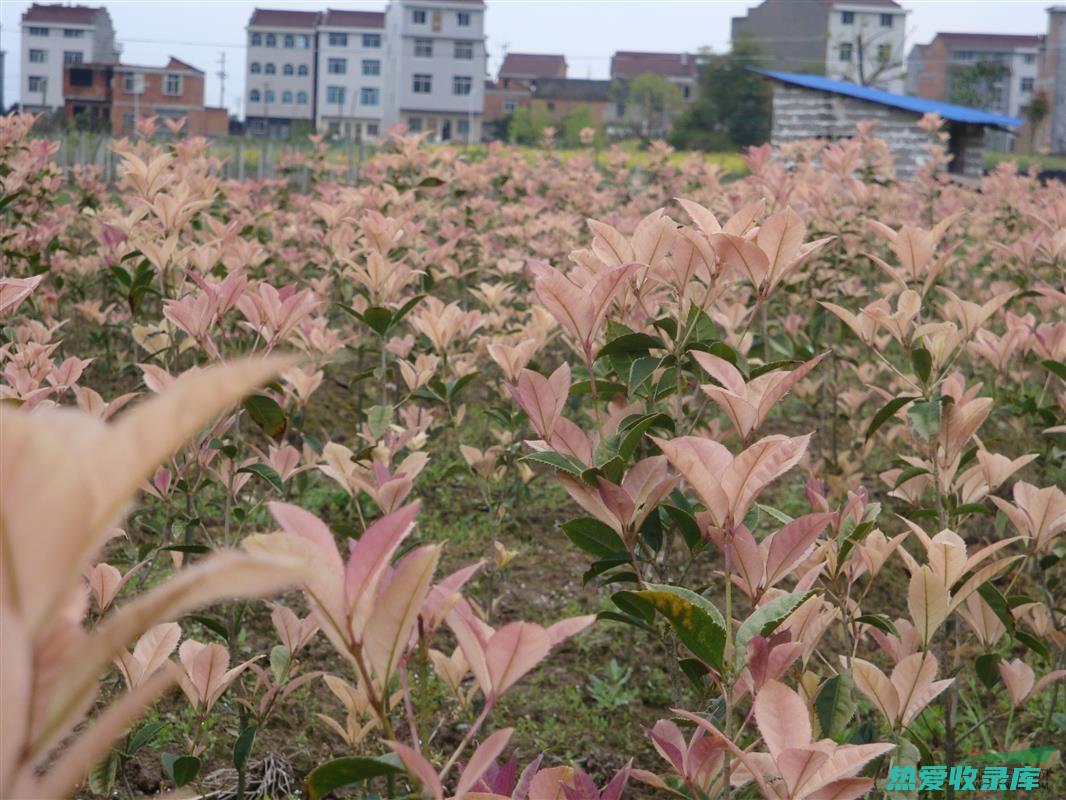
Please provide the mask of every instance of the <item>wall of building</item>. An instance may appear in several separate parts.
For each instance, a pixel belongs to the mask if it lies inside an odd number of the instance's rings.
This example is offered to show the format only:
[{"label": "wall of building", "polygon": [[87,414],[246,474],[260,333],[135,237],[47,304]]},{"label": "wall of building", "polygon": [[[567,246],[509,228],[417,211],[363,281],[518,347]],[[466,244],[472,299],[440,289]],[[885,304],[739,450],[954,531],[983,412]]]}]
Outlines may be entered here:
[{"label": "wall of building", "polygon": [[[319,131],[334,127],[341,136],[376,138],[380,134],[384,100],[383,93],[387,67],[385,53],[384,30],[380,28],[347,28],[322,26],[318,32],[318,94],[316,127]],[[345,74],[329,73],[330,59],[342,59],[345,64]],[[378,75],[363,75],[363,60],[378,63]],[[343,88],[344,96],[343,103],[330,102],[330,87]],[[363,47],[363,33],[380,38],[380,47]],[[347,36],[347,45],[330,45],[330,32]],[[365,98],[362,92],[363,88],[376,90],[377,102],[370,104],[363,102]]]},{"label": "wall of building", "polygon": [[[52,24],[25,23],[22,28],[21,45],[20,97],[23,107],[29,110],[56,109],[63,106],[63,73],[65,53],[75,53],[82,63],[93,62],[96,48],[96,33],[93,26],[70,23]],[[35,77],[43,80],[43,91],[30,91],[31,81]],[[43,53],[44,63],[31,60],[31,53]],[[31,28],[47,30],[47,35],[30,35]],[[79,31],[79,36],[74,38],[64,34],[68,31]]]},{"label": "wall of building", "polygon": [[[137,118],[153,115],[171,119],[187,118],[187,132],[191,135],[203,135],[205,131],[204,118],[204,73],[186,69],[147,70],[130,67],[122,67],[115,70],[112,82],[111,130],[117,135],[126,135],[132,132]],[[167,75],[180,77],[180,94],[167,94]],[[131,86],[127,86],[126,74],[139,75]],[[139,85],[142,91],[129,91]]]},{"label": "wall of building", "polygon": [[[440,135],[467,141],[479,141],[481,134],[481,121],[484,104],[484,78],[486,70],[486,56],[484,34],[484,5],[475,3],[434,0],[391,0],[386,13],[386,44],[389,73],[387,77],[383,121],[386,126],[402,123],[425,130],[432,128]],[[469,77],[471,86],[469,94],[456,94],[454,81],[458,77]],[[416,75],[429,77],[430,89],[428,93],[414,91]],[[456,42],[470,43],[472,58],[456,58]],[[415,55],[419,39],[431,42],[432,56]],[[459,13],[469,15],[470,24],[464,27],[458,24]],[[425,13],[425,22],[415,22],[416,11]]]},{"label": "wall of building", "polygon": [[744,17],[732,18],[732,40],[746,35],[754,37],[763,46],[769,59],[767,66],[798,72],[818,72],[824,68],[827,13],[824,3],[820,0],[767,0],[759,5],[750,9]]},{"label": "wall of building", "polygon": [[[293,121],[312,121],[315,57],[315,31],[313,27],[304,29],[273,27],[248,27],[248,43],[246,67],[245,110],[247,118],[275,117]],[[284,47],[286,35],[293,36],[293,47]],[[274,46],[267,46],[269,34],[274,36]],[[253,45],[255,33],[260,35],[260,44]],[[285,75],[286,64],[292,67],[292,75]],[[268,64],[273,66],[274,74],[267,74]],[[259,73],[253,72],[253,64],[259,64]],[[306,68],[306,75],[300,75],[300,67]],[[273,92],[273,100],[268,99],[267,91]],[[298,102],[305,97],[306,102]]]},{"label": "wall of building", "polygon": [[[828,15],[825,56],[826,76],[881,88],[891,92],[902,93],[904,77],[906,11],[900,8],[853,5],[842,2],[834,4]],[[890,51],[883,61],[878,51],[883,45]],[[882,25],[882,16],[891,21],[891,25]],[[849,51],[850,55],[846,61],[842,56]],[[859,55],[860,48],[862,52],[861,65]]]},{"label": "wall of building", "polygon": [[[862,120],[875,120],[877,136],[885,140],[893,154],[897,176],[903,179],[913,177],[927,158],[932,137],[917,126],[920,116],[914,113],[852,98],[774,83],[772,142],[774,146],[809,138],[843,139],[853,135],[857,123]],[[982,172],[983,128],[968,126],[962,133],[961,160],[966,168],[964,174],[979,178]]]}]

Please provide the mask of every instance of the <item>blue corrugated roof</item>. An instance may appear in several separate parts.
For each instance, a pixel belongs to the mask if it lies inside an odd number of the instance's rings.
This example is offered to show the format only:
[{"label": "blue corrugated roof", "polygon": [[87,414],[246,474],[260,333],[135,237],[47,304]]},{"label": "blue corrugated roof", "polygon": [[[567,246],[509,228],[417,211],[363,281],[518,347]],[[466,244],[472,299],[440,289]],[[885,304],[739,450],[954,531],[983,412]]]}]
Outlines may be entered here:
[{"label": "blue corrugated roof", "polygon": [[756,72],[783,82],[815,90],[839,94],[874,103],[890,106],[921,114],[936,113],[946,120],[963,123],[1012,128],[1020,127],[1023,123],[1020,118],[998,114],[975,108],[912,96],[903,95],[839,80],[830,79],[824,76],[751,68]]}]

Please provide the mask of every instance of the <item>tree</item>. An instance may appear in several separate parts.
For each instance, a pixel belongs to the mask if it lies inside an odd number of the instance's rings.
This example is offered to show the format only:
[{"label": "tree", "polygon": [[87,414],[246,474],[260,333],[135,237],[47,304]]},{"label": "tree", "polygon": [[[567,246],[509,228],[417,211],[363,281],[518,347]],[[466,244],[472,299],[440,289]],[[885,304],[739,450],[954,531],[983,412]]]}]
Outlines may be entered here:
[{"label": "tree", "polygon": [[890,40],[893,28],[871,30],[863,26],[858,26],[855,33],[839,40],[833,49],[834,57],[838,56],[843,48],[848,48],[848,59],[851,63],[847,70],[846,77],[859,85],[885,89],[890,82],[901,78],[904,65],[902,58],[902,51],[896,52]]},{"label": "tree", "polygon": [[653,73],[644,73],[634,77],[629,84],[626,99],[626,116],[639,136],[646,139],[655,136],[665,135],[682,104],[682,97],[680,88],[663,77]]},{"label": "tree", "polygon": [[585,129],[591,129],[595,131],[595,142],[602,144],[602,128],[591,107],[586,104],[582,104],[568,113],[563,122],[563,137],[568,147],[578,147],[583,145],[581,138],[581,131]]},{"label": "tree", "polygon": [[950,76],[948,100],[954,103],[990,110],[998,110],[1002,100],[1002,81],[1011,74],[1006,64],[990,61],[979,61],[971,66],[955,68],[951,71]]},{"label": "tree", "polygon": [[704,54],[697,97],[677,121],[670,141],[675,147],[689,149],[718,150],[733,149],[762,144],[769,139],[771,126],[771,88],[763,77],[750,68],[764,64],[765,57],[759,44],[751,37],[737,37],[730,53],[718,55]]},{"label": "tree", "polygon": [[516,109],[512,116],[508,129],[508,138],[511,142],[533,146],[540,145],[542,138],[543,130],[553,124],[553,120],[544,101],[534,100],[528,106]]},{"label": "tree", "polygon": [[1024,114],[1026,119],[1029,124],[1029,152],[1035,151],[1035,142],[1037,130],[1050,113],[1050,104],[1046,93],[1042,91],[1038,91],[1033,97],[1030,103],[1024,108]]}]

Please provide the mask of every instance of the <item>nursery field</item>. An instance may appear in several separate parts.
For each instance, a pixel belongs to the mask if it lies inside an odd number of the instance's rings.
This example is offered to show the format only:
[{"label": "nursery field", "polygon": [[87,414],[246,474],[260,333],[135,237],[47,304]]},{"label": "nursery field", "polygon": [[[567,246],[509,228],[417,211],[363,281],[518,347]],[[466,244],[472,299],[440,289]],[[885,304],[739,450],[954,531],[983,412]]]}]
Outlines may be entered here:
[{"label": "nursery field", "polygon": [[115,146],[115,182],[91,167],[59,168],[56,144],[32,137],[32,116],[0,117],[0,688],[0,797],[396,798],[552,800],[1065,797],[1066,637],[1062,560],[1066,552],[1066,189],[1001,164],[975,188],[949,183],[940,121],[928,118],[929,160],[916,179],[900,181],[872,125],[848,140],[751,149],[736,170],[656,144],[637,159],[622,149],[563,153],[494,146],[463,151],[397,135],[361,165],[356,186],[323,144],[281,157],[277,178],[230,181],[206,140],[165,137],[151,119]]}]

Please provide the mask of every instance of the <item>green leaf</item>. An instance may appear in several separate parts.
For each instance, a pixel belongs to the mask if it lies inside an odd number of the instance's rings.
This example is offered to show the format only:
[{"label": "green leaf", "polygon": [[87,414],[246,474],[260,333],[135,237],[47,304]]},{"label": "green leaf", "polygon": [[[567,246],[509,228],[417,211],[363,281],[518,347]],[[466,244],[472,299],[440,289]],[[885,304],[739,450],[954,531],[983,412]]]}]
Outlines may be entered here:
[{"label": "green leaf", "polygon": [[898,637],[899,633],[897,629],[887,616],[869,613],[871,614],[863,614],[856,618],[856,622],[867,624],[879,629],[880,630]]},{"label": "green leaf", "polygon": [[633,593],[652,604],[669,622],[686,648],[706,664],[721,673],[723,667],[725,636],[725,622],[717,608],[707,599],[688,589],[662,584],[646,584],[647,588]]},{"label": "green leaf", "polygon": [[919,398],[910,396],[895,397],[891,400],[877,412],[870,424],[864,438],[868,441],[877,430],[907,404]]},{"label": "green leaf", "polygon": [[280,686],[286,682],[291,665],[292,655],[288,647],[283,644],[278,644],[271,649],[269,661],[275,684]]},{"label": "green leaf", "polygon": [[1015,631],[1015,620],[1007,600],[1003,595],[990,581],[979,587],[977,591],[981,597],[990,607],[1012,636]]},{"label": "green leaf", "polygon": [[288,421],[284,411],[272,398],[257,393],[246,398],[243,405],[252,419],[267,435],[275,440],[279,441],[287,429]]},{"label": "green leaf", "polygon": [[207,545],[191,544],[176,544],[174,545],[168,545],[160,547],[159,551],[176,552],[194,554],[202,554],[211,552],[211,548]]},{"label": "green leaf", "polygon": [[536,452],[524,456],[519,459],[521,461],[531,461],[545,464],[573,475],[578,478],[588,468],[575,459],[555,452]]},{"label": "green leaf", "polygon": [[856,704],[854,698],[854,682],[849,668],[826,680],[813,705],[821,727],[821,736],[839,741],[856,712]]},{"label": "green leaf", "polygon": [[562,526],[564,532],[574,545],[593,556],[599,558],[621,554],[627,554],[625,544],[615,531],[604,523],[592,517],[583,517],[566,521]]},{"label": "green leaf", "polygon": [[913,430],[923,441],[927,442],[937,435],[940,427],[941,413],[941,402],[937,400],[917,402],[908,409],[907,414],[910,423]]},{"label": "green leaf", "polygon": [[387,431],[392,420],[393,416],[393,407],[390,405],[375,405],[369,409],[367,421],[369,430],[375,440],[380,440]]},{"label": "green leaf", "polygon": [[110,797],[116,778],[120,759],[117,749],[111,749],[105,757],[94,765],[89,772],[88,781],[91,791],[98,796]]},{"label": "green leaf", "polygon": [[238,469],[236,473],[248,473],[257,475],[267,481],[279,494],[284,495],[285,491],[281,477],[273,467],[262,463],[256,463]]},{"label": "green leaf", "polygon": [[698,524],[694,516],[690,511],[671,505],[661,506],[674,522],[690,550],[694,548],[703,541]]},{"label": "green leaf", "polygon": [[1041,746],[1004,752],[994,752],[979,755],[967,760],[1000,764],[1008,764],[1047,767],[1056,763],[1058,750],[1050,746]]},{"label": "green leaf", "polygon": [[246,727],[240,734],[236,740],[233,751],[233,762],[234,766],[239,772],[244,770],[248,763],[254,743],[257,729],[256,725],[253,724]]},{"label": "green leaf", "polygon": [[363,312],[361,318],[364,323],[380,336],[384,337],[393,325],[393,315],[390,309],[383,307],[370,307]]},{"label": "green leaf", "polygon": [[655,606],[644,598],[631,591],[618,591],[613,594],[611,598],[615,605],[625,614],[640,619],[649,624],[655,620]]},{"label": "green leaf", "polygon": [[188,614],[186,618],[199,624],[206,628],[220,637],[223,641],[228,643],[229,634],[225,624],[220,620],[211,616],[200,614]]},{"label": "green leaf", "polygon": [[[601,379],[596,379],[596,388],[598,397],[601,401],[617,395],[627,396],[628,387],[626,385]],[[571,395],[589,394],[591,391],[591,384],[589,380],[585,380],[574,383],[571,387]]]},{"label": "green leaf", "polygon": [[735,642],[735,663],[738,669],[742,669],[746,664],[746,652],[748,644],[755,636],[768,637],[801,604],[814,594],[813,590],[806,592],[794,592],[779,596],[767,602],[754,611],[741,625],[737,632]]},{"label": "green leaf", "polygon": [[683,658],[678,660],[678,664],[683,673],[698,690],[702,691],[705,687],[708,670],[706,666],[699,659],[689,658]]},{"label": "green leaf", "polygon": [[179,756],[171,754],[164,754],[161,758],[164,772],[177,789],[196,779],[200,772],[202,764],[200,759],[191,755]]},{"label": "green leaf", "polygon": [[922,346],[911,350],[911,360],[916,374],[924,385],[928,381],[931,373],[932,363],[932,358],[930,352]]},{"label": "green leaf", "polygon": [[1046,359],[1040,362],[1045,368],[1062,380],[1066,381],[1066,364],[1065,362]]},{"label": "green leaf", "polygon": [[897,488],[908,481],[914,478],[925,474],[929,474],[930,470],[924,467],[908,467],[901,472],[894,483],[894,488]]},{"label": "green leaf", "polygon": [[445,182],[442,178],[435,176],[426,176],[417,185],[418,188],[432,188],[442,186]]},{"label": "green leaf", "polygon": [[1016,630],[1014,636],[1015,639],[1037,654],[1046,662],[1051,662],[1051,654],[1049,649],[1046,644],[1029,633],[1021,630]]},{"label": "green leaf", "polygon": [[342,757],[321,765],[308,774],[305,787],[309,800],[319,800],[336,789],[359,782],[382,776],[403,774],[404,770],[396,764],[383,759],[366,757]]},{"label": "green leaf", "polygon": [[654,634],[655,630],[652,626],[640,619],[631,615],[612,611],[602,611],[597,614],[597,620],[605,620],[618,622],[642,629],[646,632]]},{"label": "green leaf", "polygon": [[156,739],[168,726],[168,722],[158,721],[154,721],[145,724],[136,731],[131,737],[125,755],[132,756]]},{"label": "green leaf", "polygon": [[457,396],[459,392],[478,376],[478,372],[474,371],[464,375],[454,381],[447,384],[445,395],[447,400],[451,401]]},{"label": "green leaf", "polygon": [[661,338],[646,333],[632,332],[617,337],[608,342],[599,352],[596,359],[625,354],[646,354],[649,349],[667,349]]},{"label": "green leaf", "polygon": [[627,378],[627,397],[631,399],[636,396],[638,392],[647,382],[662,362],[662,358],[649,356],[635,359],[630,366]]},{"label": "green leaf", "polygon": [[995,686],[1000,680],[1000,674],[998,668],[1000,657],[997,653],[984,653],[976,657],[975,662],[975,669],[979,679],[986,687],[991,688]]}]

